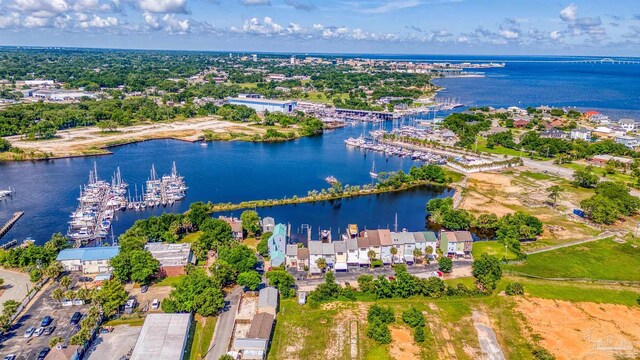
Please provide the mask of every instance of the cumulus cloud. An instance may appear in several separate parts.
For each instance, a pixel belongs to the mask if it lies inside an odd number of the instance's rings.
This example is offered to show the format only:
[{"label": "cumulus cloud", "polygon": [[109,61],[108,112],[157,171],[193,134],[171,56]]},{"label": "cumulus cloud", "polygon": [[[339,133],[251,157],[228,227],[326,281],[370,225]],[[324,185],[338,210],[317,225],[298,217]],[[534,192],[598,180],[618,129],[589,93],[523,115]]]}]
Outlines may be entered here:
[{"label": "cumulus cloud", "polygon": [[552,40],[558,40],[562,37],[562,33],[560,31],[554,30],[549,33],[549,38]]},{"label": "cumulus cloud", "polygon": [[86,18],[86,20],[78,22],[78,26],[83,29],[96,28],[98,29],[103,28],[107,28],[114,27],[120,24],[117,18],[110,16],[104,18],[94,14],[90,19]]},{"label": "cumulus cloud", "polygon": [[566,32],[571,36],[577,37],[580,36],[587,36],[594,41],[600,41],[607,37],[607,34],[600,17],[578,17],[578,7],[574,4],[572,4],[560,11],[560,18],[569,24]]},{"label": "cumulus cloud", "polygon": [[313,10],[317,9],[316,5],[309,2],[305,2],[298,0],[285,0],[285,4],[290,6],[298,10],[310,11]]},{"label": "cumulus cloud", "polygon": [[578,7],[574,4],[573,3],[563,9],[560,13],[560,18],[565,21],[575,21],[577,17],[577,13]]},{"label": "cumulus cloud", "polygon": [[174,14],[166,14],[160,17],[156,15],[149,13],[143,13],[143,19],[148,29],[153,30],[162,30],[166,31],[171,34],[184,34],[190,32],[191,27],[189,19],[180,19]]},{"label": "cumulus cloud", "polygon": [[140,0],[139,5],[140,9],[145,12],[156,13],[186,13],[186,0]]}]

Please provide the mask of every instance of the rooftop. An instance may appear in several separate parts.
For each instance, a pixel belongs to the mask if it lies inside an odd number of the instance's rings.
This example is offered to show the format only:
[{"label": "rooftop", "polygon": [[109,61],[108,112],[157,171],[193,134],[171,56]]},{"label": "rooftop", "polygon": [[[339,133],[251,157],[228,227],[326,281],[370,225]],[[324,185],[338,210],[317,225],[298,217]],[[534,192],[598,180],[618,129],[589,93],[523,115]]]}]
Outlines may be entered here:
[{"label": "rooftop", "polygon": [[148,314],[146,318],[130,359],[133,360],[171,360],[182,359],[188,336],[188,332],[191,321],[191,314]]},{"label": "rooftop", "polygon": [[255,315],[251,323],[251,326],[248,333],[247,338],[262,339],[269,339],[271,335],[272,330],[274,321],[274,317],[272,314],[264,313],[260,313]]},{"label": "rooftop", "polygon": [[190,243],[179,243],[175,244],[163,243],[149,243],[145,245],[145,249],[151,252],[152,256],[159,261],[161,267],[172,266],[183,266],[191,262],[192,262],[191,245]]},{"label": "rooftop", "polygon": [[258,309],[266,306],[270,306],[276,308],[278,303],[278,292],[276,288],[272,287],[265,287],[259,291],[258,305]]},{"label": "rooftop", "polygon": [[288,105],[296,102],[294,101],[289,101],[275,100],[259,98],[228,98],[229,102],[242,103],[252,103],[256,104],[275,105]]},{"label": "rooftop", "polygon": [[108,260],[118,255],[119,251],[119,246],[109,246],[107,247],[92,247],[82,248],[66,249],[61,251],[58,255],[56,259],[58,261],[72,260],[89,261],[104,260]]}]

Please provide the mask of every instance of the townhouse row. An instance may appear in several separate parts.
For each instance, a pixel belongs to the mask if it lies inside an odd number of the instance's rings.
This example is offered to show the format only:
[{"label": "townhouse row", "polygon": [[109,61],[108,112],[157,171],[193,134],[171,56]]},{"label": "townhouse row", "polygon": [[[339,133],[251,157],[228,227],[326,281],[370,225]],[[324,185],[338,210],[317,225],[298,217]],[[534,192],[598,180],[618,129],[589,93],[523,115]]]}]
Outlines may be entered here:
[{"label": "townhouse row", "polygon": [[438,233],[429,231],[413,232],[393,232],[388,229],[366,230],[359,232],[348,232],[341,241],[319,240],[310,240],[307,247],[302,247],[297,244],[288,244],[286,226],[282,224],[277,224],[268,242],[271,266],[284,266],[302,271],[308,271],[313,274],[321,273],[322,269],[318,265],[319,259],[324,259],[328,269],[332,269],[336,271],[348,271],[350,266],[358,267],[371,265],[372,260],[380,260],[384,265],[402,263],[413,265],[416,261],[416,249],[424,256],[435,260],[438,248],[444,256],[452,257],[470,257],[473,239],[469,231],[442,231]]}]

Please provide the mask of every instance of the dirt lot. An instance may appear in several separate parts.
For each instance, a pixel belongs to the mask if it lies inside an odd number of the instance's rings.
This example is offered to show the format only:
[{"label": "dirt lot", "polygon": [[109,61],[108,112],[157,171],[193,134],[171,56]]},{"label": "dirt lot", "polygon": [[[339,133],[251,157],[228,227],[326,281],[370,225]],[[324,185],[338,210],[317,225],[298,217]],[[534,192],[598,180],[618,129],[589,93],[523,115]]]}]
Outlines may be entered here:
[{"label": "dirt lot", "polygon": [[390,328],[392,340],[389,350],[390,355],[393,359],[414,360],[418,360],[420,355],[420,347],[415,344],[411,330],[406,327],[397,327],[395,326]]},{"label": "dirt lot", "polygon": [[88,360],[119,360],[133,349],[142,328],[141,326],[134,326],[122,325],[120,326],[116,326],[112,332],[105,334],[101,334],[95,341],[88,356]]},{"label": "dirt lot", "polygon": [[151,310],[151,304],[155,298],[161,301],[168,296],[172,289],[172,287],[168,286],[150,286],[146,293],[141,293],[140,287],[134,287],[129,283],[125,288],[131,296],[135,298],[140,307],[148,306],[150,312],[160,312],[160,309],[156,310]]},{"label": "dirt lot", "polygon": [[566,359],[600,359],[635,358],[640,355],[640,309],[619,305],[588,303],[578,303],[532,298],[523,298],[518,300],[517,310],[522,314],[534,337],[540,337],[540,345],[555,355],[559,360]]}]

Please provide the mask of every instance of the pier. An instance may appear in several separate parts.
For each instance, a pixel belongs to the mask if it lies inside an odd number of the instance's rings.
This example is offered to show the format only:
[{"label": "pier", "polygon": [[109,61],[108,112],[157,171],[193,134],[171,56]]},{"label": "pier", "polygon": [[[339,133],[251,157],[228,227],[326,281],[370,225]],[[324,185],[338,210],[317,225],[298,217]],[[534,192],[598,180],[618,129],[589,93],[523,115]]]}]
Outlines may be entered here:
[{"label": "pier", "polygon": [[24,212],[23,211],[19,211],[14,213],[12,217],[0,228],[0,237],[1,239],[24,214]]}]

